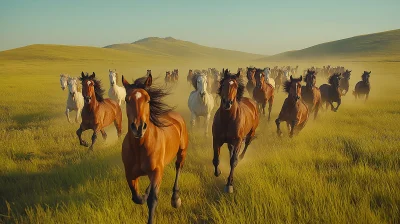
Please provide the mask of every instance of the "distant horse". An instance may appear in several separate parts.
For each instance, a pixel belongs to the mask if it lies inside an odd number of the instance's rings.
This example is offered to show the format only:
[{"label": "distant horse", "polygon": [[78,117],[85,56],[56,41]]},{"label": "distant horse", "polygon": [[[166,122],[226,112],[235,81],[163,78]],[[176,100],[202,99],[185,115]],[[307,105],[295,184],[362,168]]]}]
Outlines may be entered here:
[{"label": "distant horse", "polygon": [[82,110],[84,106],[84,101],[81,90],[79,87],[78,82],[78,78],[76,78],[68,77],[67,82],[67,84],[69,92],[66,105],[66,109],[65,113],[67,117],[68,122],[72,123],[71,122],[69,115],[70,110],[71,111],[76,111],[75,123],[76,122],[78,122],[81,115]]},{"label": "distant horse", "polygon": [[[341,76],[341,74],[339,73],[335,73],[329,77],[328,84],[324,84],[319,87],[321,94],[321,100],[322,104],[326,102],[326,109],[328,109],[328,106],[331,105],[331,110],[335,112],[337,111],[341,103],[341,95],[342,95],[339,89],[339,84]],[[337,107],[335,108],[334,109],[333,102],[337,102]]]},{"label": "distant horse", "polygon": [[[151,74],[147,77],[143,77],[135,80],[133,84],[128,83],[122,75],[122,81],[127,92],[126,109],[128,120],[128,131],[124,139],[122,146],[122,158],[124,165],[126,179],[132,195],[132,201],[137,204],[144,204],[146,201],[149,210],[148,223],[153,223],[155,211],[158,202],[160,187],[165,166],[171,162],[175,157],[177,158],[175,163],[176,173],[171,203],[174,208],[178,208],[181,204],[178,182],[181,170],[185,160],[188,144],[188,135],[185,122],[181,115],[173,111],[162,101],[164,97],[168,95],[162,88],[152,87],[152,78]],[[150,180],[150,184],[147,188],[144,195],[140,195],[139,188],[139,177],[148,176]]]},{"label": "distant horse", "polygon": [[265,67],[267,68],[264,68],[263,72],[265,77],[265,81],[269,84],[271,84],[274,89],[275,87],[275,80],[271,77],[272,73],[270,68],[269,67]]},{"label": "distant horse", "polygon": [[87,147],[89,146],[86,141],[82,140],[81,136],[82,132],[89,129],[93,129],[92,141],[89,150],[92,150],[95,142],[97,138],[97,133],[100,131],[104,140],[107,136],[104,128],[108,126],[113,122],[117,130],[118,137],[120,137],[122,129],[121,125],[122,121],[122,114],[121,109],[117,102],[110,99],[103,99],[104,91],[101,86],[101,82],[95,78],[95,72],[91,75],[85,75],[82,71],[80,79],[82,83],[82,93],[85,103],[82,112],[82,121],[80,127],[76,132],[80,142],[80,145]]},{"label": "distant horse", "polygon": [[[342,76],[339,83],[340,91],[342,95],[346,95],[349,89],[349,82],[351,74],[351,70],[346,70],[342,75]],[[344,94],[343,92],[344,90]]]},{"label": "distant horse", "polygon": [[200,116],[205,117],[205,135],[208,135],[209,124],[211,116],[212,109],[214,108],[214,99],[211,93],[207,89],[208,80],[206,75],[202,74],[195,74],[192,79],[192,84],[196,91],[192,91],[188,99],[188,106],[191,112],[191,126],[194,127],[197,119],[198,121]]},{"label": "distant horse", "polygon": [[187,81],[189,84],[190,85],[191,85],[193,76],[194,74],[193,75],[193,71],[194,70],[190,69],[187,76]]},{"label": "distant horse", "polygon": [[174,69],[172,72],[171,77],[172,75],[172,82],[177,83],[179,79],[179,73],[178,69]]},{"label": "distant horse", "polygon": [[299,79],[294,79],[290,75],[290,81],[286,81],[284,85],[284,90],[288,93],[288,97],[285,100],[279,115],[275,122],[277,126],[277,132],[278,136],[282,136],[282,132],[280,126],[281,121],[286,121],[287,125],[289,129],[289,136],[293,138],[294,132],[299,133],[303,129],[308,120],[309,115],[308,108],[304,101],[301,98],[301,87],[302,75]]},{"label": "distant horse", "polygon": [[305,75],[304,80],[306,82],[306,86],[302,86],[302,88],[301,92],[302,98],[307,105],[310,113],[314,112],[314,119],[316,119],[319,109],[322,105],[321,100],[321,93],[318,87],[316,87],[316,72],[314,71],[308,70],[307,74]]},{"label": "distant horse", "polygon": [[219,108],[215,114],[212,128],[213,140],[213,147],[214,153],[213,164],[215,168],[214,175],[218,177],[221,173],[219,167],[219,158],[221,146],[227,142],[230,153],[230,173],[225,190],[226,192],[233,193],[233,180],[234,170],[238,163],[238,156],[243,142],[244,140],[245,145],[239,159],[243,158],[248,147],[254,137],[256,129],[259,123],[259,116],[256,103],[252,100],[243,96],[245,87],[239,73],[235,74],[231,74],[227,68],[224,72],[224,76],[221,80],[218,92],[221,98],[221,103]]},{"label": "distant horse", "polygon": [[[253,90],[256,84],[255,78],[254,75],[255,77],[256,68],[251,67],[247,67],[247,71],[246,76],[248,81],[246,85],[246,89],[248,92],[250,96],[252,96]],[[239,75],[241,74],[239,73],[238,73]]]},{"label": "distant horse", "polygon": [[355,89],[353,92],[353,94],[355,97],[355,99],[359,98],[364,95],[365,95],[365,102],[367,101],[371,87],[370,84],[369,79],[371,72],[364,71],[363,75],[360,77],[362,77],[362,81],[360,81],[356,84]]},{"label": "distant horse", "polygon": [[125,99],[126,95],[126,91],[124,87],[116,85],[118,84],[118,74],[115,69],[114,71],[110,70],[109,70],[109,74],[110,88],[108,92],[108,94],[109,98],[117,102],[118,102],[119,106]]},{"label": "distant horse", "polygon": [[171,83],[173,78],[172,77],[171,72],[170,71],[166,71],[166,74],[164,79],[165,83],[166,84]]},{"label": "distant horse", "polygon": [[67,88],[67,82],[69,75],[67,74],[60,74],[60,81],[61,89],[64,90]]},{"label": "distant horse", "polygon": [[253,90],[253,98],[257,103],[257,107],[260,114],[262,112],[265,117],[266,113],[265,115],[265,108],[268,101],[269,106],[268,111],[269,112],[268,117],[268,121],[270,121],[270,117],[273,103],[274,99],[274,87],[270,84],[265,81],[265,74],[262,69],[257,69],[255,74],[256,86]]},{"label": "distant horse", "polygon": [[275,79],[275,83],[276,89],[278,92],[280,88],[287,80],[288,82],[289,77],[287,76],[288,74],[288,72],[283,70],[278,70],[277,74],[278,73],[276,78]]}]

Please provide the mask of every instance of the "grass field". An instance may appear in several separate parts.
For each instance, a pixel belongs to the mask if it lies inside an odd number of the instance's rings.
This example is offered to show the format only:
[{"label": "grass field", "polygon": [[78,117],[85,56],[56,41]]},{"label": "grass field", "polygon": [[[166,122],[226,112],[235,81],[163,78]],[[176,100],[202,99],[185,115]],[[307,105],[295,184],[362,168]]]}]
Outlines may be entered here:
[{"label": "grass field", "polygon": [[[355,102],[351,93],[344,97],[342,105],[337,113],[329,112],[321,113],[316,121],[310,120],[304,130],[293,139],[277,137],[274,122],[269,123],[263,118],[257,132],[258,138],[252,143],[246,156],[239,164],[235,173],[235,194],[227,194],[223,192],[229,170],[228,149],[223,146],[221,158],[222,175],[216,179],[213,175],[211,138],[204,138],[201,130],[191,132],[187,159],[180,180],[182,207],[174,210],[170,204],[175,169],[171,163],[166,170],[161,187],[155,219],[156,223],[400,223],[400,89],[398,85],[400,63],[356,62],[329,62],[352,68],[351,90],[359,79],[363,70],[372,70],[371,78],[372,88],[369,101],[365,104],[361,101]],[[135,205],[131,200],[131,195],[125,180],[120,153],[122,139],[117,139],[114,127],[106,129],[109,137],[106,142],[99,138],[93,153],[88,153],[86,148],[79,146],[75,132],[79,124],[69,124],[64,114],[67,93],[60,90],[58,73],[65,72],[78,75],[82,71],[95,71],[108,90],[107,72],[109,68],[116,68],[129,79],[140,77],[150,68],[156,76],[177,66],[180,70],[181,80],[166,101],[175,106],[189,124],[190,114],[187,107],[187,98],[191,90],[185,80],[188,68],[228,67],[233,70],[250,65],[252,63],[223,63],[212,61],[179,62],[172,59],[137,57],[125,56],[115,50],[115,55],[101,57],[94,53],[86,59],[69,56],[65,59],[29,58],[4,55],[0,63],[0,141],[0,223],[145,223],[148,215],[146,206]],[[286,94],[278,92],[272,111],[272,118],[276,119]],[[148,184],[147,178],[141,178],[141,192]],[[311,62],[300,64],[300,68],[321,63]],[[124,113],[123,134],[127,132],[126,117]],[[280,62],[267,65],[296,64],[293,62]],[[83,138],[89,139],[92,132],[86,131]],[[317,84],[321,84],[327,80],[319,79]]]}]

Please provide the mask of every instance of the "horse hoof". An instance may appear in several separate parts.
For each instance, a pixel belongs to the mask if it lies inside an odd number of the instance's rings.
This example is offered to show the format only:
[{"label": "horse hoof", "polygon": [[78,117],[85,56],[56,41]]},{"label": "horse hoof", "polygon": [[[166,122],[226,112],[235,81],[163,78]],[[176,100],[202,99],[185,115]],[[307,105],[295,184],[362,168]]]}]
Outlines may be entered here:
[{"label": "horse hoof", "polygon": [[85,141],[82,141],[81,144],[82,146],[87,147],[90,145]]},{"label": "horse hoof", "polygon": [[214,174],[216,177],[220,176],[221,172],[220,168],[219,170],[218,168],[214,173]]},{"label": "horse hoof", "polygon": [[181,205],[181,199],[179,198],[175,200],[172,199],[171,202],[172,207],[177,208],[179,208]]},{"label": "horse hoof", "polygon": [[225,186],[225,192],[228,193],[233,193],[233,186],[231,185],[227,186]]},{"label": "horse hoof", "polygon": [[93,145],[89,147],[88,151],[93,151]]},{"label": "horse hoof", "polygon": [[242,160],[244,157],[244,155],[242,154],[240,155],[239,156],[239,160]]}]

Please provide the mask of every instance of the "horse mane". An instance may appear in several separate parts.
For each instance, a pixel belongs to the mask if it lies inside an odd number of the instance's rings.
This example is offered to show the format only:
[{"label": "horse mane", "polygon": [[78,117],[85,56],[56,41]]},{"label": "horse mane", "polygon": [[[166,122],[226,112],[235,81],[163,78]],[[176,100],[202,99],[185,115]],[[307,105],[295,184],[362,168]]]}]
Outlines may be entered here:
[{"label": "horse mane", "polygon": [[173,124],[167,124],[163,123],[160,119],[161,116],[174,110],[175,108],[176,107],[171,107],[162,101],[164,97],[165,97],[171,94],[170,93],[164,86],[164,88],[160,87],[146,86],[145,83],[147,79],[147,77],[143,77],[136,79],[133,84],[130,85],[131,88],[136,89],[142,89],[146,91],[149,95],[150,97],[150,120],[155,126],[160,127],[167,127]]},{"label": "horse mane", "polygon": [[341,75],[341,73],[334,73],[333,75],[329,76],[328,81],[329,84],[333,85],[334,78],[335,79],[339,79]]},{"label": "horse mane", "polygon": [[200,73],[195,73],[192,77],[191,83],[192,85],[195,89],[197,92],[197,81],[198,77],[204,75]]},{"label": "horse mane", "polygon": [[306,77],[309,75],[316,75],[315,72],[316,71],[308,70],[307,72],[303,77],[303,81],[306,82]]},{"label": "horse mane", "polygon": [[235,79],[238,84],[238,86],[236,98],[239,103],[244,94],[245,86],[243,80],[241,76],[237,77],[236,74],[230,74],[228,75],[224,75],[222,79],[221,79],[219,83],[219,87],[217,91],[217,93],[220,97],[221,96],[222,86],[223,82],[227,79]]},{"label": "horse mane", "polygon": [[89,80],[94,82],[94,86],[95,96],[97,101],[102,102],[104,101],[103,95],[105,91],[101,86],[101,81],[88,75],[83,76],[85,77],[80,77],[79,79],[82,83],[82,84],[86,82],[84,81],[89,81]]},{"label": "horse mane", "polygon": [[301,82],[301,78],[292,78],[291,81],[287,81],[283,84],[284,90],[287,94],[288,92],[289,94],[291,86],[292,82]]}]

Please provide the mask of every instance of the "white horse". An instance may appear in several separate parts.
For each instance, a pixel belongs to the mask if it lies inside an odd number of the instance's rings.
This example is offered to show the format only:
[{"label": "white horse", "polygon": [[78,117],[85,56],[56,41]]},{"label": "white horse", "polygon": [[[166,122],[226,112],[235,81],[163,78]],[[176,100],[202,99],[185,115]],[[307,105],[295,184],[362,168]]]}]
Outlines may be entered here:
[{"label": "white horse", "polygon": [[282,76],[283,80],[282,78],[283,83],[286,81],[290,80],[290,74],[291,76],[290,71],[291,70],[286,70],[284,71],[283,72],[283,78]]},{"label": "white horse", "polygon": [[270,77],[271,71],[272,70],[268,67],[267,66],[264,70],[265,77],[265,81],[273,86],[274,89],[275,87],[275,81],[274,79]]},{"label": "white horse", "polygon": [[108,94],[109,98],[119,103],[120,106],[122,101],[124,101],[126,96],[126,92],[125,88],[117,85],[118,76],[118,72],[117,74],[115,69],[114,71],[110,70],[109,70],[110,90],[109,88]]},{"label": "white horse", "polygon": [[64,90],[65,90],[66,87],[67,89],[67,80],[69,76],[68,74],[60,74],[60,81],[61,89]]},{"label": "white horse", "polygon": [[76,122],[78,122],[80,116],[84,105],[84,99],[82,93],[83,92],[78,91],[78,78],[76,78],[68,77],[67,81],[68,89],[68,96],[66,105],[66,109],[65,113],[69,122],[71,123],[70,117],[69,116],[69,112],[72,111],[76,111],[75,123]]},{"label": "white horse", "polygon": [[200,116],[205,117],[205,135],[208,135],[209,124],[211,116],[211,113],[214,107],[214,99],[211,93],[209,93],[207,89],[208,85],[207,76],[204,74],[195,74],[192,79],[192,84],[195,89],[190,95],[188,101],[188,106],[191,112],[191,126],[194,127],[196,120],[199,121]]}]

